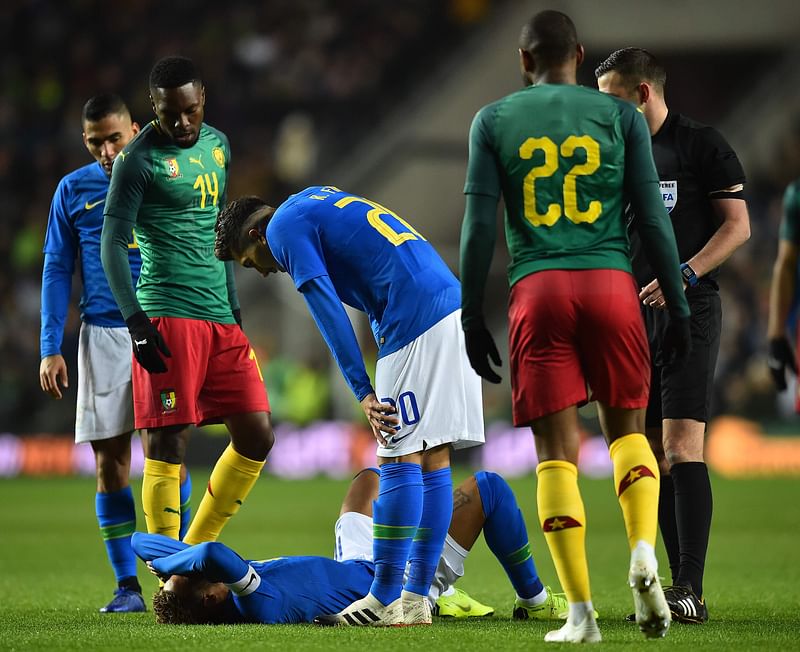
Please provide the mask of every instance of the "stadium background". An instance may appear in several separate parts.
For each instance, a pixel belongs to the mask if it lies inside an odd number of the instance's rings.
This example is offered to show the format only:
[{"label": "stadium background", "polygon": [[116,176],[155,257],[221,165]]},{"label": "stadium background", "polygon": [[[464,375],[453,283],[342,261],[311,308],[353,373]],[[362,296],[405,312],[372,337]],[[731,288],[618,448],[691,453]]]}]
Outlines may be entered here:
[{"label": "stadium background", "polygon": [[[337,0],[274,0],[268,3],[134,0],[126,2],[9,0],[0,12],[2,40],[0,127],[0,475],[93,473],[91,450],[72,446],[78,316],[74,301],[63,346],[72,384],[61,402],[53,401],[38,388],[41,251],[50,199],[60,176],[91,160],[80,139],[80,107],[89,96],[104,89],[121,93],[142,125],[151,118],[146,80],[153,61],[175,52],[191,56],[203,70],[207,93],[206,120],[229,134],[233,154],[228,197],[254,192],[276,205],[289,194],[310,184],[332,184],[384,203],[413,223],[457,270],[468,127],[473,114],[482,105],[520,86],[515,47],[521,24],[535,11],[548,7],[563,9],[573,17],[588,54],[578,81],[594,86],[593,67],[614,49],[628,45],[646,46],[660,57],[668,69],[667,100],[671,108],[718,127],[733,144],[745,166],[753,237],[723,268],[721,282],[725,317],[708,454],[714,471],[734,475],[765,471],[800,474],[800,440],[790,392],[776,397],[765,364],[765,334],[769,275],[776,248],[782,190],[800,171],[800,6],[791,1],[653,0],[632,4],[623,0],[530,2],[475,0]],[[237,269],[244,324],[261,360],[277,426],[277,444],[268,464],[269,473],[294,477],[323,473],[338,476],[374,458],[372,444],[356,405],[288,277],[264,279]],[[507,364],[502,386],[484,385],[488,445],[461,461],[515,475],[529,472],[536,463],[529,432],[511,429]],[[506,254],[500,238],[490,281],[489,320],[498,341],[505,341]],[[587,437],[581,460],[584,470],[600,476],[608,472],[607,454],[590,407],[584,410]],[[213,428],[196,433],[188,457],[191,464],[210,464],[225,441]],[[373,358],[375,348],[366,321],[353,314],[365,355]]]}]

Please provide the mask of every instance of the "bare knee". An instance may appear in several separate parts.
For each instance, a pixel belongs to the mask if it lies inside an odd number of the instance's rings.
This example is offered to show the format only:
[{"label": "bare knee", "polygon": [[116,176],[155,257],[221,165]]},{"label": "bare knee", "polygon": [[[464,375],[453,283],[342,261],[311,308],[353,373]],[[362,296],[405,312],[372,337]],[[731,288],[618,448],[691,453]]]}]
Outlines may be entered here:
[{"label": "bare knee", "polygon": [[359,472],[354,478],[342,503],[340,514],[348,512],[357,512],[372,517],[372,502],[377,499],[379,488],[379,476],[376,469],[366,468]]},{"label": "bare knee", "polygon": [[181,464],[184,458],[187,443],[188,433],[186,425],[176,426],[149,430],[147,434],[147,455],[149,459],[165,462],[172,464]]},{"label": "bare knee", "polygon": [[230,433],[233,446],[238,453],[250,459],[261,461],[266,459],[274,444],[275,439],[270,414],[266,412],[257,412],[234,415],[225,419],[225,423]]},{"label": "bare knee", "polygon": [[125,433],[116,437],[91,442],[95,458],[97,489],[98,493],[110,493],[122,490],[128,486],[131,456],[130,441],[131,433]]}]

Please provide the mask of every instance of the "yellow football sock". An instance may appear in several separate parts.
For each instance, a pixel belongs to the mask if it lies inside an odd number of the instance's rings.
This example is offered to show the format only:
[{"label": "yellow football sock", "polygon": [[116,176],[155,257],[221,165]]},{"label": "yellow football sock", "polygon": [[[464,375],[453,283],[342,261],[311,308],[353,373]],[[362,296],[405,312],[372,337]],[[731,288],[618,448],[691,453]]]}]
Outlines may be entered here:
[{"label": "yellow football sock", "polygon": [[258,461],[247,458],[236,452],[230,444],[220,457],[213,470],[205,493],[187,533],[184,538],[185,543],[194,544],[216,540],[225,524],[238,510],[258,478],[265,461]]},{"label": "yellow football sock", "polygon": [[157,533],[177,539],[179,535],[180,523],[180,471],[181,465],[145,458],[142,491],[142,504],[148,533]]},{"label": "yellow football sock", "polygon": [[591,601],[588,567],[585,549],[585,539],[586,523],[584,507],[578,486],[576,466],[570,462],[554,460],[541,463],[537,466],[537,499],[539,519],[561,584],[570,603]]},{"label": "yellow football sock", "polygon": [[631,551],[640,539],[655,547],[658,522],[658,510],[660,475],[657,462],[644,434],[633,433],[615,440],[610,446],[610,454],[613,464],[614,482],[618,498],[622,511]]}]

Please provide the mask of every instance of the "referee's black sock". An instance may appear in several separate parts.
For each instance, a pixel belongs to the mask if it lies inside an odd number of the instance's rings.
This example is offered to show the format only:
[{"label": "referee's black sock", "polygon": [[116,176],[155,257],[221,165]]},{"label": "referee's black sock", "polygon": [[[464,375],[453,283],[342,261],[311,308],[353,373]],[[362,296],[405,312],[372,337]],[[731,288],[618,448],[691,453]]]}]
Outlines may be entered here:
[{"label": "referee's black sock", "polygon": [[691,587],[697,597],[702,599],[703,591],[703,576],[713,508],[712,493],[707,466],[702,462],[684,462],[672,466],[670,470],[675,489],[675,500],[677,527],[680,546],[680,566],[678,574],[673,584]]},{"label": "referee's black sock", "polygon": [[680,564],[680,549],[676,517],[675,498],[675,490],[671,475],[661,474],[658,513],[659,526],[662,538],[668,557],[673,584],[678,575]]}]

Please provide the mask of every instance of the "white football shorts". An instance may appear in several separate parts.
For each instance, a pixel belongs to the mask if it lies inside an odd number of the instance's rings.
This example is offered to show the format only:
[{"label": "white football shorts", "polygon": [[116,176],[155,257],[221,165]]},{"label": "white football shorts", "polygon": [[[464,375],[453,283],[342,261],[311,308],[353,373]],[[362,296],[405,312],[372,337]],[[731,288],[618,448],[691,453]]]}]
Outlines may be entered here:
[{"label": "white football shorts", "polygon": [[131,340],[126,327],[111,328],[83,323],[80,329],[78,355],[78,383],[75,434],[76,444],[111,438],[134,430],[133,400],[131,375],[132,357]]},{"label": "white football shorts", "polygon": [[426,450],[445,444],[451,444],[455,448],[464,448],[484,443],[481,379],[470,366],[466,353],[464,337],[460,322],[460,308],[441,320],[403,348],[377,361],[375,387],[378,401],[395,405],[401,426],[396,434],[390,436],[386,446],[378,444],[377,455],[381,457],[396,457]]},{"label": "white football shorts", "polygon": [[358,560],[373,561],[373,521],[371,517],[358,512],[346,512],[337,519],[335,526],[335,543],[334,560],[339,561]]}]

